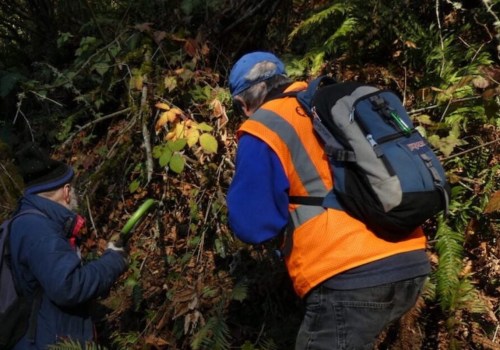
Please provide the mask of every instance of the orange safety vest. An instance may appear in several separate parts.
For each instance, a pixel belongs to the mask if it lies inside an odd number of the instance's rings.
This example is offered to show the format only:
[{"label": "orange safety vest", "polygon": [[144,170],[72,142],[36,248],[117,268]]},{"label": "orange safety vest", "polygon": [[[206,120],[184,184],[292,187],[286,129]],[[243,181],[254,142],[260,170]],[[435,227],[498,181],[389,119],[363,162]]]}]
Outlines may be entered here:
[{"label": "orange safety vest", "polygon": [[[311,289],[327,279],[344,271],[403,252],[424,249],[426,245],[426,239],[420,227],[406,239],[396,242],[389,242],[378,237],[361,222],[340,210],[307,205],[289,204],[290,224],[292,237],[290,254],[284,258],[296,292],[301,297],[305,296]],[[323,197],[332,189],[333,182],[327,157],[321,144],[314,132],[311,120],[303,111],[294,97],[288,97],[268,101],[240,126],[238,134],[249,133],[259,138],[272,148],[279,158],[290,184],[289,195]],[[287,92],[305,89],[308,85],[303,82],[297,82],[288,87]]]}]

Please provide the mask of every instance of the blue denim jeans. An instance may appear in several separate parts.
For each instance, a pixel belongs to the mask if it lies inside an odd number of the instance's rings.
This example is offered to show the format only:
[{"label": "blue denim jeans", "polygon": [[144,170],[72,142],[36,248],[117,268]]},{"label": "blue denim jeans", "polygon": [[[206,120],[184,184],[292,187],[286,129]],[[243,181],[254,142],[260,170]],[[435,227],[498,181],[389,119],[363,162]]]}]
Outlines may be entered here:
[{"label": "blue denim jeans", "polygon": [[422,289],[427,276],[421,276],[415,278],[373,287],[350,290],[335,290],[320,286],[316,288],[306,297],[305,314],[296,341],[296,350],[339,350],[372,349],[377,336],[382,332],[387,325],[403,316],[415,303]]}]

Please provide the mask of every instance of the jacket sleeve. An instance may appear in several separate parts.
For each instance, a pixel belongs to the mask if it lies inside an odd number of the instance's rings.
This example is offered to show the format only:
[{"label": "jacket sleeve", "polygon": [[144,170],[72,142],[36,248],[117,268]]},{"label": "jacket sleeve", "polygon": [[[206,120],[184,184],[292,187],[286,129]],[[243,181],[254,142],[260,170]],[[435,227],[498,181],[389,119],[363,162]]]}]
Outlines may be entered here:
[{"label": "jacket sleeve", "polygon": [[48,298],[56,304],[62,306],[74,306],[104,294],[108,291],[114,282],[126,268],[126,261],[119,253],[111,250],[106,250],[100,258],[89,263],[82,265],[81,261],[76,252],[71,247],[68,241],[57,232],[54,226],[44,218],[31,217],[30,227],[37,229],[32,229],[21,243],[21,262],[28,265],[29,269],[41,285]]},{"label": "jacket sleeve", "polygon": [[261,243],[279,235],[288,222],[288,195],[289,183],[286,177],[280,160],[271,148],[261,140],[250,134],[243,134],[239,140],[236,158],[236,171],[227,195],[227,200],[229,224],[237,238],[248,243]]}]

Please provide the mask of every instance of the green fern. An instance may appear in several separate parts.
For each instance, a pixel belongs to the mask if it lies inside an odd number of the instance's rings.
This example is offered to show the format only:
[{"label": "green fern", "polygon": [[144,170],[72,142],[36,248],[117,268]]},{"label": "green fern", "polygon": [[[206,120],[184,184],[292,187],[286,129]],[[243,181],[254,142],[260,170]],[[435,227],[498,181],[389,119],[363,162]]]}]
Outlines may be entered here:
[{"label": "green fern", "polygon": [[464,238],[462,234],[453,230],[444,221],[441,216],[438,220],[438,229],[436,235],[437,242],[436,248],[439,258],[439,264],[435,273],[436,281],[436,288],[437,294],[441,307],[444,311],[451,311],[455,303],[457,290],[460,283],[460,275],[462,268],[463,246]]},{"label": "green fern", "polygon": [[228,326],[225,320],[223,315],[217,315],[210,318],[207,322],[196,334],[193,338],[191,343],[191,347],[195,350],[202,349],[225,350],[230,349],[230,331]]},{"label": "green fern", "polygon": [[348,37],[352,33],[356,31],[359,26],[359,22],[356,18],[348,17],[342,23],[339,27],[331,36],[327,38],[324,45],[326,51],[330,53],[330,52],[334,51],[335,45],[339,38]]},{"label": "green fern", "polygon": [[242,301],[246,299],[248,295],[248,287],[246,283],[239,283],[234,286],[232,291],[231,294],[231,299],[233,300]]},{"label": "green fern", "polygon": [[304,21],[296,27],[294,29],[289,35],[288,39],[290,41],[297,37],[299,33],[303,35],[314,31],[327,20],[331,18],[333,15],[338,14],[344,15],[349,12],[351,8],[348,4],[344,3],[337,3],[313,15]]},{"label": "green fern", "polygon": [[113,344],[113,345],[117,346],[118,349],[125,349],[130,348],[131,345],[136,344],[140,342],[141,336],[141,334],[137,332],[131,332],[123,333],[115,332],[112,334]]}]

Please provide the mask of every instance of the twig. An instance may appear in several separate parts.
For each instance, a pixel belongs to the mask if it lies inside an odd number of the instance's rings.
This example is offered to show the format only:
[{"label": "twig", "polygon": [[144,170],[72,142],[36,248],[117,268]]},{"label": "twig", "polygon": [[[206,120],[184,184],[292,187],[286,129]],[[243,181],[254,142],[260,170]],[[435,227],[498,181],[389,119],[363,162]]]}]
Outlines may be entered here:
[{"label": "twig", "polygon": [[494,334],[492,341],[493,342],[497,341],[496,340],[496,338],[500,325],[497,324]]},{"label": "twig", "polygon": [[10,180],[15,187],[19,192],[22,192],[22,190],[14,180],[8,171],[3,164],[0,163],[0,167],[2,168],[4,172]]},{"label": "twig", "polygon": [[78,128],[78,130],[71,135],[63,142],[62,146],[64,146],[68,143],[79,133],[83,130],[100,122],[117,116],[121,115],[130,111],[132,109],[129,107],[124,109],[107,115],[94,120]]},{"label": "twig", "polygon": [[439,6],[439,1],[441,0],[436,0],[436,17],[439,31],[439,35],[442,53],[442,62],[441,66],[440,75],[443,73],[444,69],[445,62],[444,47],[444,41],[442,33],[442,28],[440,19]]},{"label": "twig", "polygon": [[[152,180],[153,168],[153,161],[151,143],[151,137],[148,129],[147,122],[146,114],[147,108],[147,96],[148,92],[147,85],[147,75],[143,75],[143,83],[140,110],[142,121],[142,129],[145,151],[146,149],[146,156],[147,178],[147,184]],[[151,60],[150,54],[146,52],[145,63]]]},{"label": "twig", "polygon": [[[478,99],[482,98],[482,96],[481,95],[478,95],[474,96],[466,97],[458,99],[454,99],[450,100],[452,104],[453,103],[464,102],[466,101]],[[426,107],[409,111],[408,112],[410,115],[419,113],[426,110],[434,109],[440,107],[440,105],[436,104],[437,105],[433,105]]]},{"label": "twig", "polygon": [[[498,31],[500,24],[500,19],[492,9],[491,0],[482,0],[482,1],[486,8],[487,12],[491,15],[492,15],[495,20],[494,24],[498,33]],[[500,58],[500,43],[498,44],[497,45],[497,57]],[[498,42],[500,39],[500,34],[496,34],[496,38]]]},{"label": "twig", "polygon": [[404,69],[404,82],[403,99],[403,105],[407,104],[406,103],[407,84],[407,70],[405,66]]},{"label": "twig", "polygon": [[446,160],[454,158],[471,152],[477,149],[485,147],[492,144],[496,143],[500,141],[500,138],[498,138],[494,140],[481,145],[476,146],[464,151],[460,152],[448,157],[443,158],[442,160]]},{"label": "twig", "polygon": [[93,230],[95,231],[95,235],[97,239],[99,236],[93,219],[91,210],[90,205],[89,197],[87,195],[86,198],[86,202],[89,215]]},{"label": "twig", "polygon": [[260,342],[260,338],[261,338],[264,332],[265,326],[266,326],[265,322],[264,322],[261,327],[259,333],[255,342],[254,343],[255,347]]},{"label": "twig", "polygon": [[42,95],[32,90],[28,91],[30,92],[42,99],[47,100],[59,106],[59,107],[63,107],[63,104],[52,99]]},{"label": "twig", "polygon": [[20,108],[21,108],[21,105],[19,101],[17,108],[18,107],[16,114],[13,121],[13,124],[15,124],[17,120],[18,115],[21,115],[26,123],[28,127],[31,137],[31,141],[33,142],[35,141],[33,132],[30,124],[29,121],[26,116],[22,111]]}]

